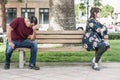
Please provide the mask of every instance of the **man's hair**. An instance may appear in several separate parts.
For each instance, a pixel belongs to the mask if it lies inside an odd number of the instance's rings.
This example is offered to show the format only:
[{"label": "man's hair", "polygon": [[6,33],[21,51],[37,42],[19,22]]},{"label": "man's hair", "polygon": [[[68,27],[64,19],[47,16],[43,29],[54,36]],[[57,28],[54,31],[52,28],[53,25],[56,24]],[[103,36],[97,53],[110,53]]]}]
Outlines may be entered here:
[{"label": "man's hair", "polygon": [[35,16],[31,16],[29,17],[30,23],[34,23],[36,26],[37,22],[37,18]]}]

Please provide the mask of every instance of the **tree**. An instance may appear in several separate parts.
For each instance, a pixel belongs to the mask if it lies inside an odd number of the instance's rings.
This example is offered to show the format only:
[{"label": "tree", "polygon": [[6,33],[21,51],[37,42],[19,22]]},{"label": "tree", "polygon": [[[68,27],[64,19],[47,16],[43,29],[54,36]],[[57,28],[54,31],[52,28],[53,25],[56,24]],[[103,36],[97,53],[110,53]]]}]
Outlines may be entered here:
[{"label": "tree", "polygon": [[114,10],[114,8],[113,7],[109,5],[104,5],[106,6],[102,6],[101,11],[102,9],[101,14],[102,15],[100,16],[105,17],[111,16],[112,18],[112,14]]},{"label": "tree", "polygon": [[[2,13],[2,27],[4,32],[6,32],[6,14],[5,9],[6,11],[5,5],[6,5],[8,0],[0,0],[0,2]],[[18,2],[22,2],[22,0],[17,0]]]},{"label": "tree", "polygon": [[6,16],[5,9],[5,5],[7,2],[7,0],[0,0],[1,8],[2,12],[2,16],[1,14],[2,18],[2,28],[5,33],[6,31]]},{"label": "tree", "polygon": [[82,15],[85,15],[86,11],[86,7],[85,7],[84,3],[80,3],[79,6],[80,4],[79,8],[82,12]]},{"label": "tree", "polygon": [[50,10],[50,21],[49,19],[50,23],[49,21],[50,27],[49,25],[49,30],[72,30],[76,29],[75,26],[75,17],[74,4],[74,0],[49,0]]},{"label": "tree", "polygon": [[100,1],[102,0],[94,0],[94,4],[93,2],[94,6],[98,6],[98,7],[102,6],[102,5]]}]

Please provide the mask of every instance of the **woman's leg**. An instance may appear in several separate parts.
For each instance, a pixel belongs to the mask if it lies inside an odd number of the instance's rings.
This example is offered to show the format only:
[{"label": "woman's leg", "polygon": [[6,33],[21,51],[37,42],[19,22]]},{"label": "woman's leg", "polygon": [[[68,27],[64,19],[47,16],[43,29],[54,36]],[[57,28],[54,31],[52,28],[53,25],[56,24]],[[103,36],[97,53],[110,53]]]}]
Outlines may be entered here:
[{"label": "woman's leg", "polygon": [[101,44],[99,48],[96,50],[95,57],[95,63],[98,63],[103,54],[107,49],[107,47],[103,44]]},{"label": "woman's leg", "polygon": [[102,44],[96,49],[95,50],[95,56],[92,61],[92,67],[94,70],[98,70],[99,72],[100,68],[98,65],[98,61],[99,62],[103,54],[107,49],[108,48],[104,45],[106,44]]}]

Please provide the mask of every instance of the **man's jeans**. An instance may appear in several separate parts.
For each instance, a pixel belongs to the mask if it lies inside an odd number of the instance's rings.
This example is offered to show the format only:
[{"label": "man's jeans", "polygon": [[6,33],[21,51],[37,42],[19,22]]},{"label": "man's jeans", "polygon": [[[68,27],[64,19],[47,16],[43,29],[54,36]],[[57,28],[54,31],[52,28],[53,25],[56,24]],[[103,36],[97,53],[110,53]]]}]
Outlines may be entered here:
[{"label": "man's jeans", "polygon": [[36,62],[37,46],[37,43],[33,41],[29,40],[25,40],[20,42],[15,41],[11,41],[13,42],[15,46],[14,49],[9,46],[8,41],[6,43],[6,64],[10,64],[10,60],[13,50],[15,50],[17,48],[30,48],[31,50],[30,49],[31,53],[30,62],[29,60],[30,64],[35,64]]}]

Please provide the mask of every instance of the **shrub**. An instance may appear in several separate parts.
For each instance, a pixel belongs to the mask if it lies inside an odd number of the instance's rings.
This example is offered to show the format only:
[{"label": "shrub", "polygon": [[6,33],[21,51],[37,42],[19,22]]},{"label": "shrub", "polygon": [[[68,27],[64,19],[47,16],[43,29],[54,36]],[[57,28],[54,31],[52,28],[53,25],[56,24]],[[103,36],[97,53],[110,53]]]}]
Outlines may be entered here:
[{"label": "shrub", "polygon": [[111,40],[120,39],[120,33],[109,33],[108,36],[109,36],[109,40]]}]

